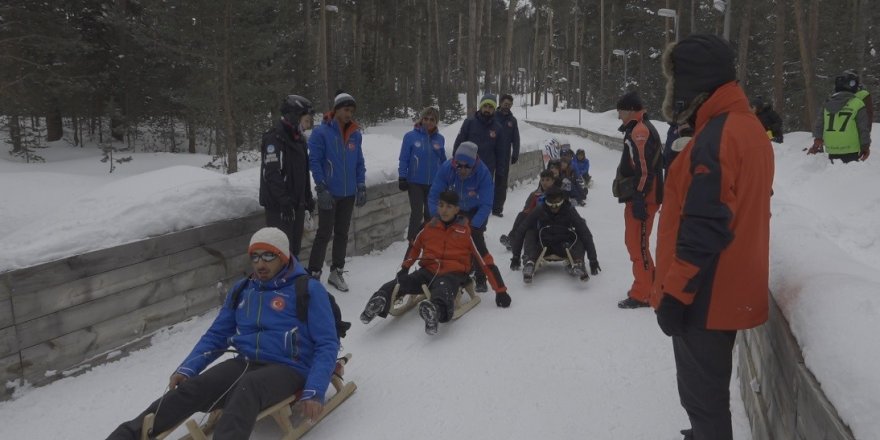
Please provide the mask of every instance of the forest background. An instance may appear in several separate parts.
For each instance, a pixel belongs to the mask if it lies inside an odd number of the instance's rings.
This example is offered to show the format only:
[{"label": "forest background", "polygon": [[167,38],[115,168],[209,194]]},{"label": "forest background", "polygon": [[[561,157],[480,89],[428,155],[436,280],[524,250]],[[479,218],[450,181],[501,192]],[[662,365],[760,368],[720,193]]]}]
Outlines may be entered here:
[{"label": "forest background", "polygon": [[[226,173],[236,172],[244,152],[258,148],[260,135],[270,126],[284,94],[301,94],[313,100],[317,110],[327,110],[337,89],[348,91],[358,100],[357,119],[366,124],[413,115],[424,105],[438,105],[447,124],[462,117],[483,91],[526,95],[517,105],[545,103],[600,112],[609,109],[623,90],[638,89],[655,119],[665,91],[659,56],[669,42],[696,32],[726,35],[738,51],[738,77],[750,97],[763,96],[784,118],[786,131],[809,130],[820,105],[832,89],[834,76],[846,69],[856,69],[868,90],[880,91],[880,8],[871,8],[868,0],[289,0],[191,0],[4,0],[0,5],[0,139],[9,144],[9,153],[26,161],[40,161],[39,148],[61,138],[76,146],[97,142],[109,157],[117,150],[214,153]],[[466,94],[466,107],[461,105],[458,94]]]}]

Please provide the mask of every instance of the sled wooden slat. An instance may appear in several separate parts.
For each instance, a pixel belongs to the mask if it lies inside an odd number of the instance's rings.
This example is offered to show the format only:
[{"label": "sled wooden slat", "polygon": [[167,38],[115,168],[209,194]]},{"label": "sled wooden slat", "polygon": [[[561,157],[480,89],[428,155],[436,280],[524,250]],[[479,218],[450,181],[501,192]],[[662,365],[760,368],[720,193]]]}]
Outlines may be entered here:
[{"label": "sled wooden slat", "polygon": [[421,294],[415,295],[405,295],[402,297],[398,297],[399,293],[400,283],[396,284],[391,296],[391,307],[389,310],[389,314],[393,316],[401,316],[416,306],[421,300],[425,299],[425,295]]},{"label": "sled wooden slat", "polygon": [[[456,320],[465,314],[481,302],[481,298],[476,295],[474,288],[474,281],[470,277],[466,283],[461,287],[458,290],[455,297],[455,310],[451,319],[452,320]],[[425,298],[430,299],[430,291],[426,284],[422,286]],[[470,299],[466,302],[461,302],[464,291],[468,294]]]}]

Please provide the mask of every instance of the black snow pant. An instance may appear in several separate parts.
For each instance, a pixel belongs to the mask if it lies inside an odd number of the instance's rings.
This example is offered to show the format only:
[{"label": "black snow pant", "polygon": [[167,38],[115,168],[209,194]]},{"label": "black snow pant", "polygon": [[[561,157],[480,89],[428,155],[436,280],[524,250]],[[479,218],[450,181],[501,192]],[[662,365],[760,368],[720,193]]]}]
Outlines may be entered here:
[{"label": "black snow pant", "polygon": [[861,153],[857,152],[858,153],[834,154],[829,154],[828,157],[832,164],[835,160],[839,160],[844,163],[850,163],[848,162],[858,161]]},{"label": "black snow pant", "polygon": [[299,260],[299,254],[301,246],[304,229],[305,212],[305,208],[299,208],[294,211],[294,219],[292,222],[283,220],[280,211],[265,209],[265,222],[267,227],[275,227],[283,231],[286,235],[289,241],[290,247],[290,254]]},{"label": "black snow pant", "polygon": [[677,374],[677,380],[680,400],[689,417],[695,440],[733,440],[730,409],[730,394],[729,389],[732,370],[732,353],[737,331],[708,330],[689,326],[683,336],[672,337]]},{"label": "black snow pant", "polygon": [[507,195],[508,183],[508,169],[503,169],[499,167],[496,171],[494,177],[494,195],[492,212],[495,214],[502,214]]},{"label": "black snow pant", "polygon": [[335,198],[334,208],[327,210],[319,210],[319,216],[318,227],[311,250],[308,267],[310,272],[315,273],[322,270],[326,254],[327,246],[332,236],[333,240],[331,269],[344,268],[350,226],[355,202],[355,196]]},{"label": "black snow pant", "polygon": [[428,203],[428,198],[430,185],[420,184],[414,184],[410,183],[408,191],[409,200],[411,211],[409,221],[409,226],[407,234],[407,239],[411,244],[421,229],[422,224],[430,219],[430,215]]},{"label": "black snow pant", "polygon": [[143,420],[148,413],[156,413],[153,434],[158,434],[175,426],[196,412],[208,412],[217,408],[223,408],[223,413],[216,426],[213,436],[214,440],[249,438],[259,412],[283,400],[304,387],[305,380],[294,370],[286,365],[247,361],[241,358],[235,358],[223,362],[194,377],[188,379],[153,403],[142,413],[134,419],[122,424],[109,435],[108,440],[140,440]]},{"label": "black snow pant", "polygon": [[507,235],[508,237],[512,237],[514,234],[514,232],[522,221],[524,221],[526,217],[527,219],[528,214],[524,211],[520,211],[517,215],[515,219],[512,227]]},{"label": "black snow pant", "polygon": [[[463,273],[448,273],[437,276],[427,269],[421,268],[409,274],[401,281],[398,296],[407,295],[417,295],[422,293],[422,284],[427,285],[431,294],[431,302],[437,307],[439,322],[448,322],[453,316],[455,307],[454,300],[459,287],[463,286],[468,281],[468,275]],[[394,287],[399,281],[395,279],[384,284],[372,297],[383,296],[386,300],[386,307],[377,315],[386,318],[391,306],[391,297]]]}]

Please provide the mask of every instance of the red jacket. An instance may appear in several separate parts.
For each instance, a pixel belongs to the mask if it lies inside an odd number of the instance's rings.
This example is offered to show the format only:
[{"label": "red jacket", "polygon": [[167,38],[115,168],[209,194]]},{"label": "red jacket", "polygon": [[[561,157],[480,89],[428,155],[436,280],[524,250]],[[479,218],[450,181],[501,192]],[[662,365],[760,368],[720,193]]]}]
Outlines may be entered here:
[{"label": "red jacket", "polygon": [[438,275],[455,272],[469,274],[472,268],[472,256],[479,262],[491,286],[496,293],[506,292],[506,287],[497,275],[498,271],[491,254],[480,255],[471,237],[471,229],[466,217],[459,215],[448,227],[439,217],[435,217],[428,221],[416,237],[412,247],[401,265],[408,270],[417,260],[420,266]]},{"label": "red jacket", "polygon": [[687,305],[686,320],[692,326],[716,330],[731,330],[752,328],[766,321],[768,313],[769,277],[770,203],[774,171],[773,149],[761,123],[749,109],[747,98],[737,82],[730,82],[717,89],[697,111],[694,137],[671,164],[667,178],[664,201],[660,216],[657,241],[655,282],[651,300],[656,308],[663,294],[671,295]]}]

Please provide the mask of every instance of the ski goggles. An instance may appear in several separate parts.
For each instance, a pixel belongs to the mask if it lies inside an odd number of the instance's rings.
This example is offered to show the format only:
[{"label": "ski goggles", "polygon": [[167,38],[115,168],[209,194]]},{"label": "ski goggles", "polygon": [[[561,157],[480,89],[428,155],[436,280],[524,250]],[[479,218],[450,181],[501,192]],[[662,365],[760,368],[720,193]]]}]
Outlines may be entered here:
[{"label": "ski goggles", "polygon": [[560,199],[559,201],[553,202],[549,200],[545,200],[544,203],[549,207],[553,209],[558,209],[564,203],[564,199]]},{"label": "ski goggles", "polygon": [[277,254],[270,252],[264,252],[262,253],[252,253],[249,257],[252,263],[257,263],[261,260],[265,262],[271,262],[278,258]]}]

